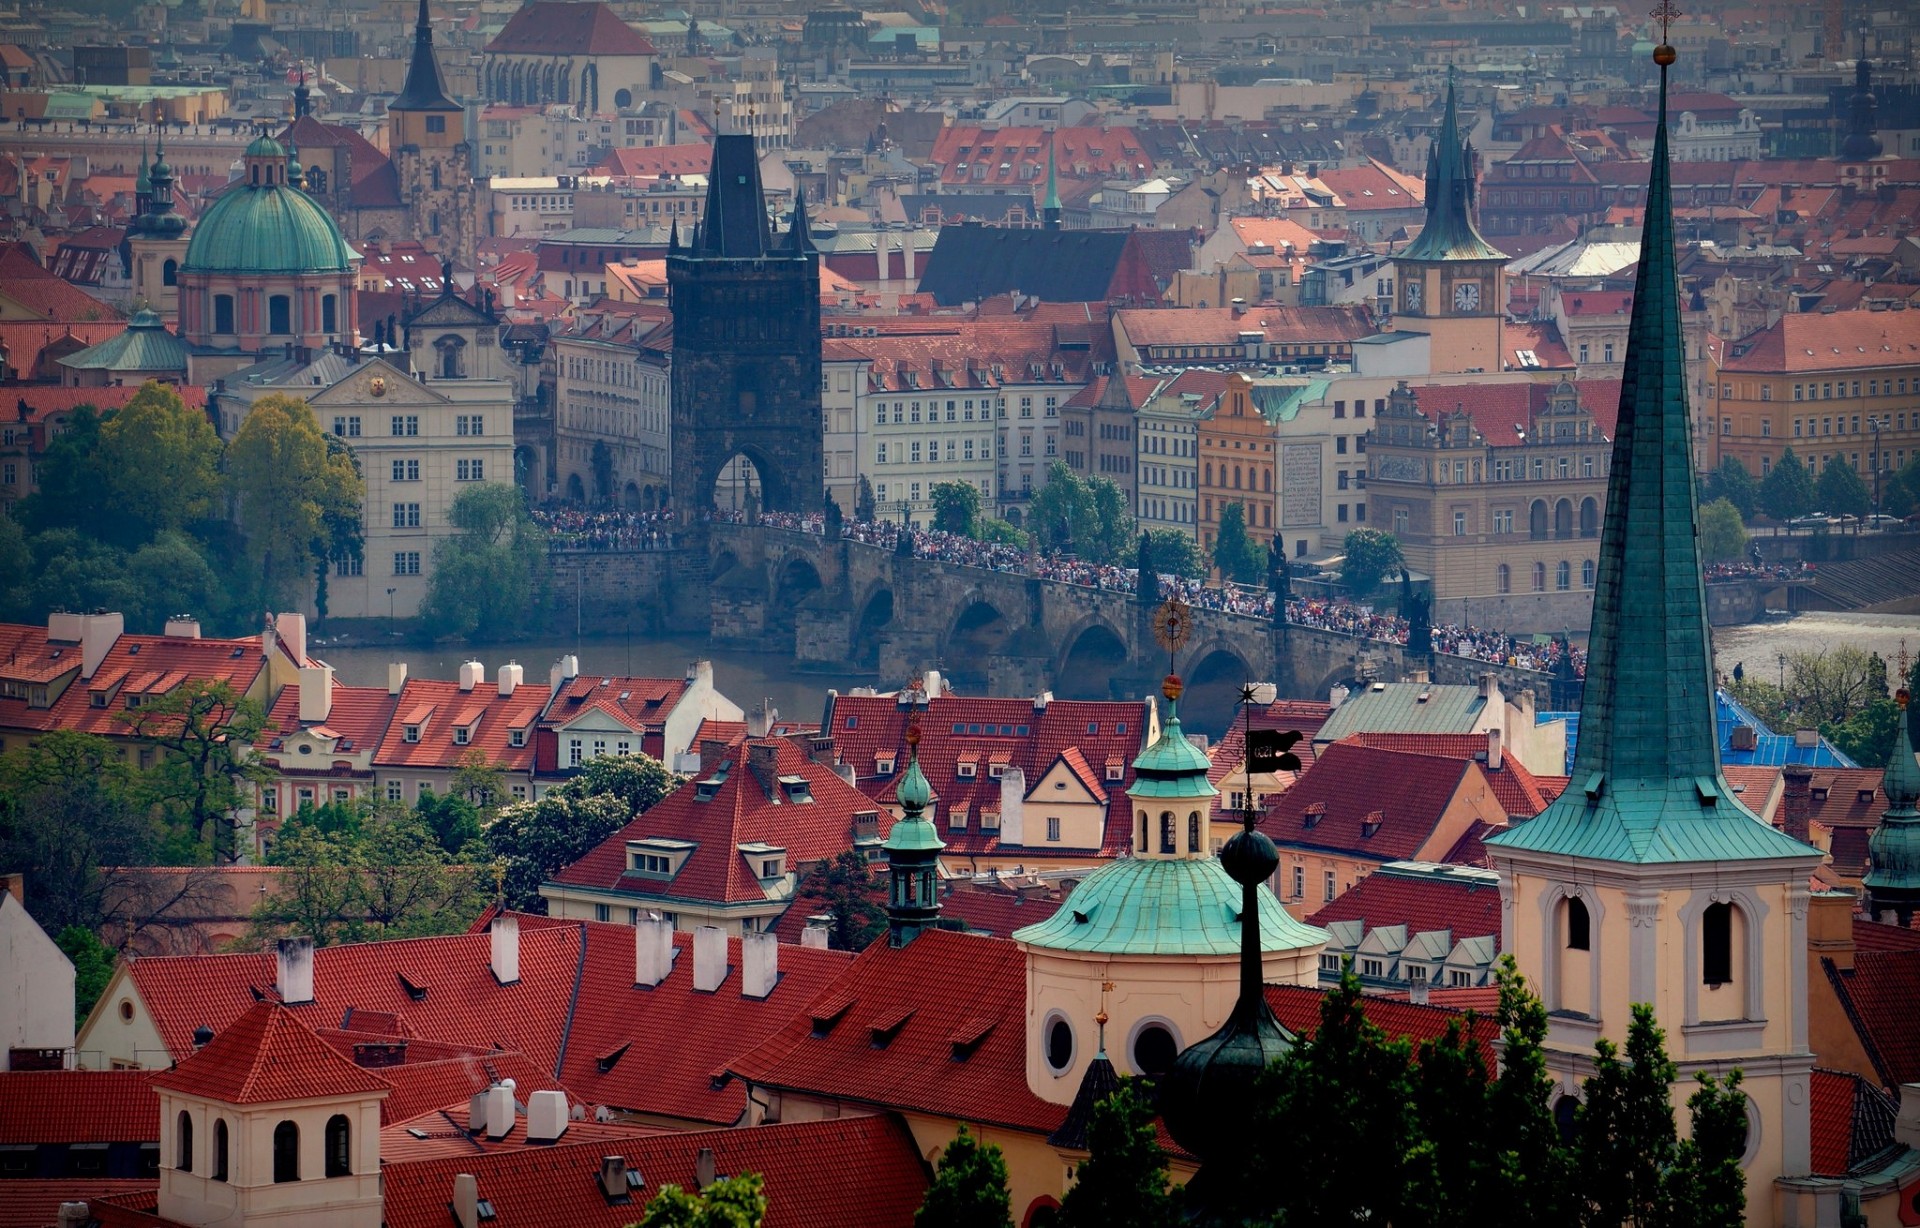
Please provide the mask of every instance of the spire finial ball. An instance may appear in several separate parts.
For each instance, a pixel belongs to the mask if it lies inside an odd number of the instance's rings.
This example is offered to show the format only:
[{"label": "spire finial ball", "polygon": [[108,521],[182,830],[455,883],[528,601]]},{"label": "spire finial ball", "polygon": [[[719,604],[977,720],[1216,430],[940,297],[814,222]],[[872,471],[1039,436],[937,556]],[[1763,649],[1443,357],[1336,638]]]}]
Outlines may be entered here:
[{"label": "spire finial ball", "polygon": [[1178,675],[1169,673],[1163,680],[1162,687],[1162,694],[1170,702],[1177,701],[1182,693],[1184,686],[1183,682]]},{"label": "spire finial ball", "polygon": [[1677,53],[1674,47],[1669,44],[1662,43],[1653,50],[1653,58],[1656,64],[1664,68],[1673,64],[1677,58]]}]

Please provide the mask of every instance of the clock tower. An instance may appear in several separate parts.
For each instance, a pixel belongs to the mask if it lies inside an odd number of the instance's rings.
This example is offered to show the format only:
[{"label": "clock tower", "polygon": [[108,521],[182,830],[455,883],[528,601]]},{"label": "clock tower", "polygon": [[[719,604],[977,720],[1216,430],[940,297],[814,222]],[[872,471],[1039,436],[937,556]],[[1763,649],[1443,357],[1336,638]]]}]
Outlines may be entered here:
[{"label": "clock tower", "polygon": [[1443,125],[1430,150],[1425,185],[1425,222],[1419,235],[1396,258],[1394,326],[1399,331],[1424,333],[1432,338],[1432,370],[1437,373],[1502,370],[1503,359],[1502,330],[1506,292],[1503,270],[1508,257],[1480,235],[1473,217],[1476,200],[1474,153],[1459,133],[1455,92],[1449,80]]}]

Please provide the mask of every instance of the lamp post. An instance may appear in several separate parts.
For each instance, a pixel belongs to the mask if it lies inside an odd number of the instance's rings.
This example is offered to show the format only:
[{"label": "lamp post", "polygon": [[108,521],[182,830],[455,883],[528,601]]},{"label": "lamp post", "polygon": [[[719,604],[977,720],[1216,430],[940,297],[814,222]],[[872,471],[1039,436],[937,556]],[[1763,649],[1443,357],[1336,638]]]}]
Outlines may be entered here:
[{"label": "lamp post", "polygon": [[389,599],[389,634],[396,634],[394,607],[396,588],[388,587],[385,592]]},{"label": "lamp post", "polygon": [[1881,454],[1879,444],[1881,423],[1877,415],[1869,418],[1869,425],[1873,435],[1873,447],[1871,453],[1871,465],[1874,485],[1873,492],[1873,505],[1874,525],[1878,525],[1877,518],[1881,510]]},{"label": "lamp post", "polygon": [[1779,687],[1784,701],[1784,673],[1787,659],[1784,653],[1778,655],[1779,675]]}]

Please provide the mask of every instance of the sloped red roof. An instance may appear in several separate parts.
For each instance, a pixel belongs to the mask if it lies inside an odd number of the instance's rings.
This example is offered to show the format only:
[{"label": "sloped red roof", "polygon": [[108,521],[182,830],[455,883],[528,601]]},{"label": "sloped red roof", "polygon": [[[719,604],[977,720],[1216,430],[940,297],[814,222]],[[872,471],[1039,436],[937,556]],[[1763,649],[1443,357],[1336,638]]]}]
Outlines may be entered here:
[{"label": "sloped red roof", "polygon": [[299,1017],[277,1002],[262,1001],[215,1034],[213,1040],[169,1070],[150,1076],[152,1086],[237,1105],[270,1103],[330,1096],[384,1094],[391,1085],[319,1038]]},{"label": "sloped red roof", "polygon": [[1501,908],[1498,884],[1465,877],[1448,877],[1438,874],[1401,874],[1388,867],[1366,876],[1338,898],[1307,918],[1310,924],[1323,927],[1336,921],[1363,921],[1368,930],[1404,924],[1410,934],[1443,930],[1450,931],[1455,940],[1492,935],[1497,941],[1501,934]]},{"label": "sloped red roof", "polygon": [[115,321],[116,314],[113,308],[53,274],[15,244],[0,250],[0,292],[39,319],[54,323]]},{"label": "sloped red roof", "polygon": [[[143,1071],[56,1071],[12,1071],[0,1073],[0,1144],[60,1144],[158,1141],[158,1100]],[[9,1181],[4,1188],[11,1191],[16,1183]]]},{"label": "sloped red roof", "polygon": [[[540,683],[520,683],[510,696],[500,696],[497,683],[483,679],[469,691],[462,691],[457,681],[409,678],[404,685],[394,714],[373,760],[379,766],[455,767],[462,756],[476,749],[508,771],[522,773],[531,767],[536,749],[532,729],[551,693]],[[511,746],[510,732],[516,728],[528,731],[522,746]],[[406,742],[406,727],[414,723],[420,726],[419,741]],[[471,729],[470,742],[455,742],[455,728]]]},{"label": "sloped red roof", "polygon": [[1829,970],[1830,977],[1845,1010],[1883,1083],[1890,1087],[1920,1080],[1920,1029],[1913,1026],[1914,1003],[1920,1002],[1920,950],[1857,950],[1852,970]]},{"label": "sloped red roof", "polygon": [[[530,1144],[527,1135],[528,1122],[525,1112],[517,1112],[511,1129],[496,1137],[490,1129],[475,1133],[468,1128],[468,1097],[464,1095],[437,1108],[402,1119],[383,1119],[380,1142],[382,1171],[390,1171],[393,1165],[519,1150],[531,1146],[548,1146],[544,1141]],[[624,1145],[645,1136],[671,1132],[665,1128],[624,1122],[601,1122],[589,1119],[568,1122],[559,1142],[568,1145],[593,1144],[607,1154],[618,1154]],[[523,1103],[532,1090],[516,1084],[513,1098]]]},{"label": "sloped red roof", "polygon": [[57,1223],[61,1203],[76,1201],[93,1202],[110,1196],[145,1195],[150,1199],[157,1188],[157,1178],[131,1179],[110,1179],[79,1177],[52,1179],[8,1179],[4,1188],[5,1197],[0,1199],[0,1228],[42,1228]]},{"label": "sloped red roof", "polygon": [[1920,931],[1863,919],[1856,917],[1853,921],[1852,933],[1856,949],[1860,951],[1920,951]]},{"label": "sloped red roof", "polygon": [[331,706],[323,722],[302,722],[299,717],[299,689],[296,684],[284,687],[274,704],[255,744],[261,752],[272,753],[275,742],[316,725],[322,725],[340,737],[340,749],[364,750],[374,748],[385,734],[399,699],[384,687],[356,687],[337,684],[333,687]]},{"label": "sloped red roof", "polygon": [[[876,941],[770,1039],[739,1054],[727,1066],[732,1073],[755,1084],[882,1107],[1002,1125],[1041,1134],[1053,1132],[1065,1117],[1067,1108],[1035,1097],[1026,1083],[1026,975],[1024,954],[1010,940],[928,929],[902,949]],[[875,1044],[875,1024],[895,1022],[903,1011],[909,1012],[883,1043]],[[954,1037],[978,1036],[985,1034],[965,1048]]]},{"label": "sloped red roof", "polygon": [[[1405,1038],[1417,1046],[1424,1041],[1441,1039],[1452,1021],[1463,1020],[1464,1010],[1439,1005],[1417,1004],[1388,997],[1368,996],[1363,1003],[1366,1017],[1393,1039]],[[1266,985],[1265,998],[1281,1024],[1296,1034],[1311,1036],[1317,1033],[1325,991],[1315,987],[1284,985]],[[1498,1032],[1490,1015],[1482,1013],[1475,1016],[1467,1034],[1478,1044],[1490,1072],[1494,1069]]]},{"label": "sloped red roof", "polygon": [[1358,732],[1343,740],[1377,748],[1473,761],[1479,764],[1509,817],[1532,818],[1545,809],[1552,797],[1541,789],[1536,777],[1513,754],[1503,754],[1500,769],[1487,768],[1488,740],[1485,734],[1416,734],[1381,732]]},{"label": "sloped red roof", "polygon": [[518,9],[503,28],[485,47],[487,54],[506,54],[604,56],[653,56],[656,49],[647,38],[620,19],[607,4],[597,0],[533,0]]},{"label": "sloped red roof", "polygon": [[1810,1077],[1811,1173],[1819,1177],[1842,1177],[1868,1166],[1877,1157],[1883,1158],[1898,1142],[1894,1131],[1900,1103],[1894,1096],[1854,1073],[1815,1068]]},{"label": "sloped red roof", "polygon": [[658,731],[660,725],[674,710],[689,686],[684,679],[591,676],[581,675],[567,682],[554,698],[541,722],[542,727],[562,728],[590,711],[603,712],[637,732],[644,730]]},{"label": "sloped red roof", "polygon": [[[83,656],[78,645],[49,640],[46,625],[0,624],[0,671],[37,671],[49,680],[71,672],[76,675],[49,707],[33,708],[26,697],[0,698],[0,728],[31,730],[64,729],[106,736],[124,736],[128,725],[118,718],[127,711],[127,697],[163,694],[192,679],[226,680],[237,692],[251,689],[265,663],[259,637],[224,639],[122,634],[88,680],[78,678]],[[109,686],[114,687],[104,706],[94,707],[91,691]]]},{"label": "sloped red roof", "polygon": [[[563,1085],[522,1053],[465,1047],[467,1051],[454,1056],[424,1057],[436,1047],[433,1042],[409,1040],[406,1060],[398,1065],[379,1067],[379,1075],[391,1085],[391,1093],[381,1106],[382,1124],[398,1122],[447,1105],[465,1103],[471,1095],[505,1079],[514,1079],[520,1099],[537,1090],[566,1090]],[[322,1039],[338,1048],[345,1042],[350,1053],[353,1034],[323,1031]]]},{"label": "sloped red roof", "polygon": [[613,176],[645,178],[686,175],[706,175],[711,167],[712,146],[706,142],[669,145],[612,149],[594,170],[598,173]]},{"label": "sloped red roof", "polygon": [[941,899],[941,917],[963,921],[968,930],[1003,938],[1008,937],[1017,929],[1046,920],[1064,904],[1065,896],[991,888],[963,888],[948,891]]},{"label": "sloped red roof", "polygon": [[[1517,428],[1530,429],[1535,414],[1545,409],[1553,388],[1542,383],[1490,383],[1486,384],[1431,383],[1412,386],[1420,411],[1435,422],[1443,414],[1461,408],[1470,414],[1474,427],[1491,447],[1520,446],[1527,441]],[[1575,384],[1582,408],[1592,415],[1596,427],[1610,439],[1617,423],[1620,393],[1620,380],[1583,380]]]},{"label": "sloped red roof", "polygon": [[[1343,741],[1328,745],[1288,791],[1268,798],[1258,827],[1282,847],[1344,850],[1381,862],[1413,858],[1431,836],[1448,804],[1478,766],[1469,761],[1380,749]],[[1380,814],[1379,826],[1368,836],[1363,829],[1375,811]],[[1309,811],[1319,807],[1309,826]]]}]

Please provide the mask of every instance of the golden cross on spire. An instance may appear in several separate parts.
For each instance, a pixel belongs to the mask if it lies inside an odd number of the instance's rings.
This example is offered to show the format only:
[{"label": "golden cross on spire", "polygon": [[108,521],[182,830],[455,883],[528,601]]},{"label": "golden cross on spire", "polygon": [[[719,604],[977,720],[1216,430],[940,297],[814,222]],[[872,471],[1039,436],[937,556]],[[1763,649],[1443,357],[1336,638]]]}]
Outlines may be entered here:
[{"label": "golden cross on spire", "polygon": [[1681,11],[1677,8],[1671,0],[1660,0],[1659,5],[1651,11],[1651,16],[1661,24],[1661,45],[1669,44],[1669,31],[1671,23],[1682,15]]}]

